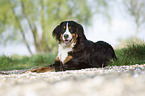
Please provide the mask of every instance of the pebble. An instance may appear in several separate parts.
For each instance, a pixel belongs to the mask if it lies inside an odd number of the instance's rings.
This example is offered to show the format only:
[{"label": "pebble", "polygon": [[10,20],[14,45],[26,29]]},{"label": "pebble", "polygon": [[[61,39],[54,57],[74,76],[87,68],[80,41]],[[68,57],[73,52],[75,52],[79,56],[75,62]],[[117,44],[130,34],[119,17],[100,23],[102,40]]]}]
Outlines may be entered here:
[{"label": "pebble", "polygon": [[[137,65],[117,66],[109,66],[102,68],[90,68],[86,69],[69,71],[59,72],[55,72],[37,73],[33,73],[29,72],[20,74],[12,74],[6,75],[0,74],[0,96],[145,96],[145,64],[140,65],[136,64]],[[16,72],[11,72],[14,73]]]}]

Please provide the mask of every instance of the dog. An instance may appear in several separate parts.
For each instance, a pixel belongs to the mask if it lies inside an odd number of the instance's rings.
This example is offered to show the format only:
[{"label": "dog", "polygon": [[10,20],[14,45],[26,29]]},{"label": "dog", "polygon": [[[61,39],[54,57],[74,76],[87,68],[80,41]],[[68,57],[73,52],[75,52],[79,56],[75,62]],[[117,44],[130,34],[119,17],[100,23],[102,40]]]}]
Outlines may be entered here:
[{"label": "dog", "polygon": [[32,70],[31,72],[38,72],[57,71],[76,70],[88,68],[94,68],[103,67],[107,65],[111,59],[116,60],[117,60],[113,47],[109,44],[103,41],[93,42],[89,40],[88,41],[86,37],[84,34],[84,30],[81,24],[78,23],[74,21],[63,21],[54,29],[52,34],[57,41],[59,42],[58,47],[58,51],[56,59],[54,63],[54,64],[51,65],[46,67],[41,67],[37,69]]}]

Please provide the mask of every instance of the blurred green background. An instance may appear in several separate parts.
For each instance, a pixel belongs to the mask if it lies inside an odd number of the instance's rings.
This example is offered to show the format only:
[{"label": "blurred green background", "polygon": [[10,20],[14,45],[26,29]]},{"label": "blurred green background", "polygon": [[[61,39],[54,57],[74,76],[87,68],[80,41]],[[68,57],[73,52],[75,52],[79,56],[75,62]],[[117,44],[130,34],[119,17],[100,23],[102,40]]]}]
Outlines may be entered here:
[{"label": "blurred green background", "polygon": [[[112,45],[115,49],[116,53],[118,57],[118,61],[112,62],[111,61],[111,65],[117,65],[140,64],[144,64],[145,62],[145,10],[145,0],[0,0],[0,70],[26,69],[34,68],[48,65],[53,63],[55,59],[57,51],[57,43],[51,34],[54,28],[61,22],[65,20],[74,20],[82,24],[85,29],[85,33],[88,39],[95,41],[100,40],[100,39],[106,41]],[[27,52],[23,51],[24,47]],[[8,54],[12,51],[13,54]],[[111,36],[108,35],[111,34]]]}]

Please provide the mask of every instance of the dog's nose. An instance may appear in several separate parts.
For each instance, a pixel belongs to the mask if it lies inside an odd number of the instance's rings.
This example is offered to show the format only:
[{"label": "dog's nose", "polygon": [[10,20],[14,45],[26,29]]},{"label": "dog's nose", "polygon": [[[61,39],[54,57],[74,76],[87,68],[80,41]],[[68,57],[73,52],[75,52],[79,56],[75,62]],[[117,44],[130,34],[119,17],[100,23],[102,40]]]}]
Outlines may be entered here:
[{"label": "dog's nose", "polygon": [[70,36],[68,34],[64,34],[64,38],[66,39]]}]

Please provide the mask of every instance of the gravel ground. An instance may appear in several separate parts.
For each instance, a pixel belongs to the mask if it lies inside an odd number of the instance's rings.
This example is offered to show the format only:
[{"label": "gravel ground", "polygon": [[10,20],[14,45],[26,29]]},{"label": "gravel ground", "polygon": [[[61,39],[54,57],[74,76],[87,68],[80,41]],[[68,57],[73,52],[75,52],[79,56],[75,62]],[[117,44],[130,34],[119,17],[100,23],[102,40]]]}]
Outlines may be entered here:
[{"label": "gravel ground", "polygon": [[94,68],[79,70],[72,71],[58,72],[35,73],[28,72],[21,74],[14,74],[6,75],[0,74],[0,96],[145,96],[145,64],[141,65],[137,65],[123,66],[108,66],[104,68]]}]

